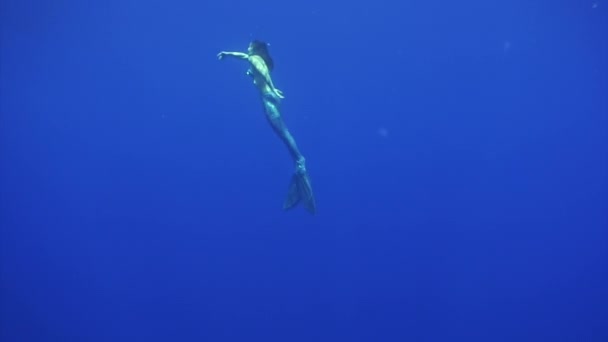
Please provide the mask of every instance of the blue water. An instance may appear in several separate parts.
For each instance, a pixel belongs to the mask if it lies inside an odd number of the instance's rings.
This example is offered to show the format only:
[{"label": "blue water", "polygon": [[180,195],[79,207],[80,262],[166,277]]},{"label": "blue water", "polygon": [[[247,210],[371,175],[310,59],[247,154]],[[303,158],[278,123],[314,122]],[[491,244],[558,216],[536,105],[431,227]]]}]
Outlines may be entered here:
[{"label": "blue water", "polygon": [[[59,1],[1,0],[0,13],[0,341],[608,341],[608,2],[604,0],[326,1]],[[307,160],[319,211],[314,217],[300,207],[284,213],[281,208],[293,168],[287,151],[269,127],[243,61],[216,59],[221,50],[244,51],[252,38],[268,41],[276,66],[272,78],[285,95],[282,113]]]}]

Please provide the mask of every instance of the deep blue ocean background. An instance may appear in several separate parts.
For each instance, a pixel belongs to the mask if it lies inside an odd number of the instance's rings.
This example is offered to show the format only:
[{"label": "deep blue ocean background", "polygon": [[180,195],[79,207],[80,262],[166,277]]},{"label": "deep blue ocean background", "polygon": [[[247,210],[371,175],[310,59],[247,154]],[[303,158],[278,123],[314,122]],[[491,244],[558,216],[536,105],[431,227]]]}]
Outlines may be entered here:
[{"label": "deep blue ocean background", "polygon": [[[4,342],[59,341],[608,341],[608,2],[604,0],[326,1],[132,1],[54,1],[0,0],[0,340]],[[307,159],[319,210],[313,217],[301,207],[284,213],[281,208],[293,168],[289,155],[264,118],[260,100],[241,60],[217,61],[216,54],[221,50],[244,51],[252,38],[268,41],[276,65],[272,78],[285,95],[283,116]]]}]

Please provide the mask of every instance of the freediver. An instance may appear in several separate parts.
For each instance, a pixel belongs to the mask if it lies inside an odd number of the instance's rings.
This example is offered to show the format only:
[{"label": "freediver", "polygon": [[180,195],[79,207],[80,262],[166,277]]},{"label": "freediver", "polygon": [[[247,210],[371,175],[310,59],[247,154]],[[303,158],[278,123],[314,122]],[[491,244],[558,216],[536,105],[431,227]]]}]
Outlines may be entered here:
[{"label": "freediver", "polygon": [[285,97],[282,92],[274,86],[270,73],[274,67],[274,62],[269,53],[267,42],[257,40],[253,40],[248,47],[247,53],[222,51],[217,56],[220,61],[227,57],[233,57],[249,62],[249,68],[247,75],[253,77],[253,82],[259,91],[264,108],[266,118],[275,132],[287,147],[292,158],[295,164],[295,171],[292,176],[287,195],[283,205],[283,209],[288,210],[294,207],[301,202],[309,213],[316,214],[316,204],[309,176],[305,164],[305,159],[299,150],[293,137],[287,128],[281,116],[279,108],[281,100]]}]

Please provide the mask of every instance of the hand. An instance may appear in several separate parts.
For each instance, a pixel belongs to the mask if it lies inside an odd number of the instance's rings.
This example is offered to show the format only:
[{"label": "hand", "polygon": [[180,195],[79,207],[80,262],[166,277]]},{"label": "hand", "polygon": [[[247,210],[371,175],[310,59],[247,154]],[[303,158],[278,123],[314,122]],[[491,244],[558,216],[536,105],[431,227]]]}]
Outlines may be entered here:
[{"label": "hand", "polygon": [[282,99],[285,98],[282,91],[278,89],[276,89],[275,87],[274,92],[276,95],[278,97]]},{"label": "hand", "polygon": [[223,51],[219,53],[218,54],[217,56],[218,60],[222,60],[227,54],[227,53]]}]

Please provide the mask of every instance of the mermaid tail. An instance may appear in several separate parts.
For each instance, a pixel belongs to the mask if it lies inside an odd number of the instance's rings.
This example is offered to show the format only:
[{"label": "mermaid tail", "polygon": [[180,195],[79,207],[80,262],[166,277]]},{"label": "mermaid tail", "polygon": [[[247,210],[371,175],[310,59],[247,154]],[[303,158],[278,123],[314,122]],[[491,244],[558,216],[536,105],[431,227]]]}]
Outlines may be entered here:
[{"label": "mermaid tail", "polygon": [[290,209],[296,206],[297,204],[302,203],[306,210],[313,215],[316,213],[316,205],[311,185],[309,176],[305,168],[303,161],[299,161],[297,164],[296,170],[292,177],[289,187],[288,194],[284,202],[283,207],[284,211]]}]

